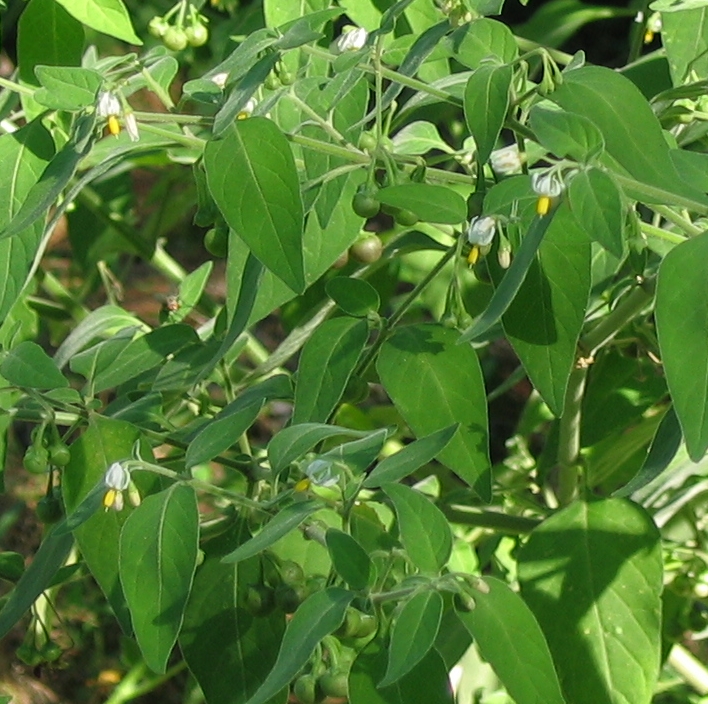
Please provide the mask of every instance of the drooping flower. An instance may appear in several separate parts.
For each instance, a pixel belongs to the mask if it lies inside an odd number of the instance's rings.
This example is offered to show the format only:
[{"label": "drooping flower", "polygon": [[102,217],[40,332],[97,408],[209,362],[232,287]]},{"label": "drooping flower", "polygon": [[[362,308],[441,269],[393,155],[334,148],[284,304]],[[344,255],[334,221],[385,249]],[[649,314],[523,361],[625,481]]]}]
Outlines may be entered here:
[{"label": "drooping flower", "polygon": [[481,253],[486,253],[489,249],[496,231],[496,218],[488,216],[479,216],[471,219],[467,231],[467,240],[472,246],[467,258],[468,264],[472,267],[477,261]]},{"label": "drooping flower", "polygon": [[119,462],[113,462],[104,475],[104,483],[107,490],[103,499],[103,504],[106,510],[111,508],[117,511],[121,511],[124,505],[123,494],[130,486],[130,472]]},{"label": "drooping flower", "polygon": [[111,116],[118,116],[121,112],[121,104],[116,94],[110,91],[105,91],[99,94],[97,109],[97,113],[98,117],[107,118]]},{"label": "drooping flower", "polygon": [[500,175],[510,175],[520,173],[522,164],[520,152],[517,144],[512,144],[508,146],[494,151],[490,154],[490,163],[494,172]]},{"label": "drooping flower", "polygon": [[129,137],[132,142],[137,142],[139,139],[139,131],[137,121],[133,112],[131,111],[126,111],[124,114],[124,123],[126,131]]},{"label": "drooping flower", "polygon": [[255,109],[257,104],[254,98],[250,98],[242,110],[237,114],[236,119],[239,120],[243,120],[249,118],[253,113]]},{"label": "drooping flower", "polygon": [[211,76],[211,81],[216,84],[219,88],[223,89],[226,85],[227,80],[229,75],[228,72],[222,72]]},{"label": "drooping flower", "polygon": [[662,21],[659,12],[655,12],[648,18],[644,36],[644,43],[648,44],[653,41],[655,34],[659,33],[662,29]]},{"label": "drooping flower", "polygon": [[535,193],[539,195],[536,205],[536,211],[539,216],[545,216],[549,211],[551,206],[552,200],[560,195],[564,187],[564,185],[557,173],[552,172],[539,172],[532,174],[532,187]]},{"label": "drooping flower", "polygon": [[358,51],[365,46],[368,38],[368,33],[366,29],[359,27],[345,28],[343,34],[336,40],[336,49],[341,53]]}]

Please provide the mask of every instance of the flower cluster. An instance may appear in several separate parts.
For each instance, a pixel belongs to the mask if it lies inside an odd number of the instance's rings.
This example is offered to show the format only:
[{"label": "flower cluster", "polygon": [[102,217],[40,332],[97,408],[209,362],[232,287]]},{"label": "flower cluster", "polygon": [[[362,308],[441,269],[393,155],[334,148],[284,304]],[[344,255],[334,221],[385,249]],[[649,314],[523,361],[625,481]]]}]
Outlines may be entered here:
[{"label": "flower cluster", "polygon": [[119,117],[121,118],[126,131],[133,142],[138,141],[139,137],[139,132],[136,118],[133,112],[125,107],[114,92],[110,91],[103,91],[99,96],[96,110],[98,118],[106,118],[109,133],[117,137],[121,129]]},{"label": "flower cluster", "polygon": [[131,481],[129,472],[120,462],[115,462],[109,467],[104,476],[104,483],[107,490],[103,499],[103,505],[107,511],[110,507],[116,511],[121,511],[124,506],[123,492],[129,488]]},{"label": "flower cluster", "polygon": [[553,199],[558,197],[563,190],[564,185],[557,173],[552,171],[548,172],[537,172],[532,175],[532,187],[535,193],[539,196],[536,206],[536,211],[539,216],[544,216],[549,212]]},{"label": "flower cluster", "polygon": [[472,218],[467,229],[467,240],[472,246],[467,259],[469,265],[472,266],[478,261],[480,254],[486,254],[490,247],[496,231],[496,218],[489,216],[481,216]]}]

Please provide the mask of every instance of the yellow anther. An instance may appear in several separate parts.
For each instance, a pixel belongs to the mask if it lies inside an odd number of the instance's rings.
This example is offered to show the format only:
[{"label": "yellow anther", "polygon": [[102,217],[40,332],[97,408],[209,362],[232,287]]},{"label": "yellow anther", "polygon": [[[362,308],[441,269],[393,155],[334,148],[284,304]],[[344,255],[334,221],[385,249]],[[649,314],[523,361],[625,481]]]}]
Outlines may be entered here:
[{"label": "yellow anther", "polygon": [[119,492],[114,489],[108,489],[103,499],[103,504],[106,510],[110,509],[115,504],[117,496]]},{"label": "yellow anther", "polygon": [[473,245],[467,257],[467,261],[469,266],[474,266],[479,259],[480,249],[478,245]]},{"label": "yellow anther", "polygon": [[649,29],[648,28],[645,32],[644,37],[644,44],[650,44],[653,40],[655,33],[653,30]]},{"label": "yellow anther", "polygon": [[108,129],[110,133],[114,136],[118,136],[120,132],[120,124],[117,117],[114,115],[108,115]]},{"label": "yellow anther", "polygon": [[544,195],[540,195],[537,201],[536,207],[536,211],[539,216],[545,216],[549,212],[551,204],[551,197]]},{"label": "yellow anther", "polygon": [[294,490],[297,492],[304,492],[309,488],[311,484],[311,480],[308,478],[304,478],[295,483]]}]

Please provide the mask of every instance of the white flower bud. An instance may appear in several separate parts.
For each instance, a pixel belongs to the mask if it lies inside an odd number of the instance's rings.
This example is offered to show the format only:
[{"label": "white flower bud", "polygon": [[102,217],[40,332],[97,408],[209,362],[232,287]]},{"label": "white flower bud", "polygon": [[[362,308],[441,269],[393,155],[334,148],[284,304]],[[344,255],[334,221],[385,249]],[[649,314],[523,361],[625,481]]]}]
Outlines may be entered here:
[{"label": "white flower bud", "polygon": [[216,84],[219,88],[223,89],[225,86],[228,79],[228,72],[221,72],[211,77],[211,81]]},{"label": "white flower bud", "polygon": [[521,157],[517,144],[513,144],[503,148],[493,151],[490,156],[490,161],[493,171],[500,175],[508,175],[520,173],[522,164]]},{"label": "white flower bud", "polygon": [[470,222],[467,232],[467,239],[470,244],[482,247],[488,246],[492,242],[496,229],[496,222],[495,218],[488,216],[482,217],[474,217]]},{"label": "white flower bud", "polygon": [[368,38],[368,33],[366,29],[360,27],[356,27],[344,32],[336,41],[336,48],[341,53],[358,51],[365,46]]},{"label": "white flower bud", "polygon": [[124,123],[125,129],[128,134],[131,141],[136,143],[139,139],[139,131],[137,121],[133,112],[129,111],[124,114]]}]

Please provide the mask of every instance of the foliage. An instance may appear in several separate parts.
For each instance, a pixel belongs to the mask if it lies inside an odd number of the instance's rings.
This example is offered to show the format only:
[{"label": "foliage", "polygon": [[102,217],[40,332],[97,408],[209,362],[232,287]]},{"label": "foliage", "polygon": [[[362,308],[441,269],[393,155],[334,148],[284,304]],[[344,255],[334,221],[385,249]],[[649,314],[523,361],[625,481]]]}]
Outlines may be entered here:
[{"label": "foliage", "polygon": [[[193,680],[183,699],[217,704],[309,704],[329,697],[357,704],[501,701],[559,703],[695,701],[685,687],[708,692],[708,672],[684,645],[704,632],[708,576],[703,536],[708,438],[708,212],[705,2],[653,3],[663,16],[637,14],[619,71],[557,49],[583,25],[627,10],[553,0],[516,28],[499,19],[503,2],[448,0],[257,2],[179,0],[174,6],[104,0],[16,0],[3,11],[16,35],[16,73],[0,80],[0,158],[7,171],[0,187],[0,442],[10,494],[27,481],[45,534],[30,563],[11,550],[0,553],[0,577],[9,585],[0,612],[0,637],[17,640],[18,622],[27,628],[16,655],[30,667],[62,659],[62,621],[49,606],[78,585],[108,605],[121,630],[124,674],[110,697],[112,704],[139,697],[188,668]],[[174,287],[159,311],[136,310],[120,298],[144,266]],[[660,32],[664,50],[641,54]]]}]

